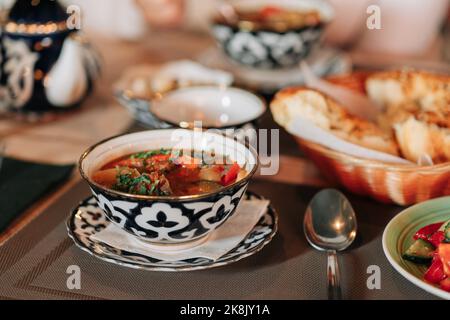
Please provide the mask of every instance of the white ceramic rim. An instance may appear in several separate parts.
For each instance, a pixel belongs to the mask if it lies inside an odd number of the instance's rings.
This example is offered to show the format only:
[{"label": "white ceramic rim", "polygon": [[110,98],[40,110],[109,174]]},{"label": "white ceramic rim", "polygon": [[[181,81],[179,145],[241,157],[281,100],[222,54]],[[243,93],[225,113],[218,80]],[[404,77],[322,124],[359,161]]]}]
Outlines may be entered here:
[{"label": "white ceramic rim", "polygon": [[[249,115],[247,110],[243,110],[244,106],[235,102],[229,105],[230,110],[242,110],[241,114],[244,116],[241,119],[228,122],[223,125],[217,125],[209,122],[204,122],[203,127],[220,129],[238,127],[250,122],[254,121],[261,117],[267,111],[267,105],[260,97],[248,91],[239,88],[220,86],[195,86],[174,90],[164,95],[161,99],[154,101],[150,108],[151,113],[160,120],[179,128],[184,121],[191,126],[194,120],[184,118],[176,119],[177,115],[181,117],[182,113],[177,113],[165,114],[166,104],[172,102],[168,108],[173,108],[174,103],[170,99],[179,99],[193,101],[199,96],[206,96],[206,94],[217,95],[217,99],[222,98],[228,92],[234,96],[234,99],[239,99],[246,100],[246,106],[252,104],[253,113]],[[194,109],[196,108],[193,104],[190,108]],[[183,109],[183,105],[176,105]]]}]

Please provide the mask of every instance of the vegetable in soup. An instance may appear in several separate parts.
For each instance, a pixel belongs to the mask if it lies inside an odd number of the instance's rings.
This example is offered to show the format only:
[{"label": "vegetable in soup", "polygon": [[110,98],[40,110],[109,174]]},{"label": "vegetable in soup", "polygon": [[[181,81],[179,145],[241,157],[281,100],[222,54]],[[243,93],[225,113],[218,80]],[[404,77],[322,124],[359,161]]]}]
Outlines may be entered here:
[{"label": "vegetable in soup", "polygon": [[[321,18],[320,13],[316,10],[298,11],[275,6],[266,6],[258,10],[236,10],[239,22],[238,23],[238,27],[249,29],[256,30],[254,29],[274,30],[297,29],[305,27],[313,27],[321,24]],[[215,21],[225,24],[231,24],[222,17],[218,17]]]},{"label": "vegetable in soup", "polygon": [[216,191],[244,178],[248,173],[235,162],[231,161],[228,157],[218,156],[212,152],[197,152],[190,150],[160,149],[141,152],[118,158],[108,163],[93,174],[92,179],[100,185],[113,190],[139,195],[164,196],[181,196],[205,194]]}]

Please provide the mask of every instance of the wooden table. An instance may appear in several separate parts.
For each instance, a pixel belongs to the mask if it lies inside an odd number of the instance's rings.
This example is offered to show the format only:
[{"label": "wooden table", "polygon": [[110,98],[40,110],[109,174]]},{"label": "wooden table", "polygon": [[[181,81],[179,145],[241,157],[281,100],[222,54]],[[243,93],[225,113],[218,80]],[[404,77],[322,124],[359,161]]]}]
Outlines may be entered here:
[{"label": "wooden table", "polygon": [[[2,280],[0,295],[10,298],[66,298],[70,299],[111,298],[160,298],[165,299],[189,297],[202,298],[277,298],[299,299],[324,298],[325,290],[317,287],[325,284],[325,273],[321,274],[317,270],[325,270],[325,257],[310,248],[300,231],[302,215],[310,198],[318,189],[310,186],[322,187],[326,184],[311,162],[305,160],[292,139],[285,131],[280,131],[280,172],[274,177],[257,177],[251,186],[252,190],[270,197],[280,214],[280,233],[269,246],[260,254],[228,267],[202,273],[178,274],[147,273],[121,268],[98,260],[77,249],[67,237],[64,221],[71,207],[89,193],[87,186],[81,183],[78,172],[74,172],[73,177],[57,190],[29,208],[0,238],[0,276]],[[211,39],[205,36],[193,34],[166,33],[152,35],[141,43],[126,43],[96,38],[95,43],[104,57],[103,76],[95,93],[78,113],[70,115],[58,122],[39,125],[18,123],[10,120],[0,120],[0,137],[7,143],[7,155],[34,161],[60,163],[74,163],[85,148],[103,138],[120,132],[142,130],[114,100],[110,88],[127,66],[143,63],[161,63],[169,60],[193,58],[212,45]],[[369,199],[348,194],[357,211],[360,235],[353,249],[343,254],[344,285],[348,299],[431,299],[432,297],[409,283],[390,267],[382,253],[380,236],[387,222],[400,211],[400,207],[383,205]],[[65,271],[68,264],[77,264],[86,270],[82,293],[67,292]],[[381,265],[383,276],[383,291],[370,291],[365,289],[367,264]],[[261,126],[270,129],[277,129],[268,112],[264,117]],[[217,281],[225,286],[226,290],[217,290]],[[178,287],[181,280],[192,285]],[[105,272],[109,278],[105,282]]]},{"label": "wooden table", "polygon": [[[137,42],[127,42],[107,39],[92,35],[93,42],[103,58],[102,76],[98,82],[95,93],[88,99],[80,110],[70,114],[55,122],[45,123],[24,123],[8,119],[0,119],[0,140],[6,144],[6,155],[21,159],[39,162],[63,164],[76,162],[83,151],[91,145],[103,139],[129,130],[134,124],[127,111],[116,102],[112,94],[112,86],[120,77],[126,68],[132,65],[147,64],[159,64],[176,59],[194,59],[214,44],[210,36],[201,34],[177,32],[156,32],[148,35],[145,40]],[[292,152],[297,156],[280,156],[280,171],[276,176],[264,177],[264,179],[292,184],[318,186],[327,185],[311,162],[302,158],[298,152]],[[48,207],[81,179],[76,171],[73,175],[69,181],[28,209],[7,231],[0,235],[0,245],[20,230]],[[434,68],[444,65],[438,61],[441,42],[438,42],[427,56],[428,62],[423,62],[424,66],[430,65]],[[292,139],[282,130],[281,135],[281,144],[292,143],[288,148],[293,148]],[[268,128],[277,128],[272,123],[270,115],[266,114],[263,125]],[[376,65],[383,65],[383,60],[378,56],[371,55],[369,60]],[[398,63],[394,56],[386,60],[387,65]],[[361,53],[353,52],[354,59],[363,61]],[[133,130],[145,129],[137,127]]]},{"label": "wooden table", "polygon": [[[160,34],[151,34],[144,42],[126,42],[100,38],[93,35],[94,43],[103,58],[102,78],[98,81],[95,92],[85,103],[80,110],[67,115],[57,121],[48,123],[25,123],[9,119],[0,119],[0,140],[6,144],[6,156],[37,162],[61,164],[76,163],[81,153],[91,145],[107,137],[125,132],[134,126],[133,130],[144,130],[145,128],[137,127],[126,110],[117,103],[112,94],[112,86],[118,80],[125,69],[130,65],[145,64],[158,64],[177,59],[193,59],[214,44],[208,36],[200,34],[171,32]],[[281,181],[293,184],[324,185],[324,182],[313,165],[307,160],[296,157],[282,156],[279,175],[264,178],[276,181]],[[8,230],[0,234],[0,246],[50,206],[80,180],[77,169],[69,181],[50,194],[44,197],[32,206],[13,223]],[[267,113],[265,123],[271,123],[271,117]],[[290,138],[284,133],[283,141]]]}]

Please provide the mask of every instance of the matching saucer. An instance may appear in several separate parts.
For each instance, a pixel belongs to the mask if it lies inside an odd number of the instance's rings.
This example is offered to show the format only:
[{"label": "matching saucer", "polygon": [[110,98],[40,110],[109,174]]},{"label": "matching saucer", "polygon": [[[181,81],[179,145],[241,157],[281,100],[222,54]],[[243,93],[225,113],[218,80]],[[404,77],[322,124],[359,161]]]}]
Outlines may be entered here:
[{"label": "matching saucer", "polygon": [[[89,197],[78,205],[72,212],[67,222],[68,234],[79,248],[93,255],[98,258],[111,263],[133,268],[154,271],[190,271],[207,269],[227,265],[252,255],[258,252],[271,241],[277,231],[277,225],[278,217],[276,212],[270,204],[266,211],[252,229],[243,239],[239,244],[217,259],[213,260],[201,257],[194,257],[184,260],[172,260],[168,261],[155,258],[150,256],[151,254],[142,255],[117,248],[97,240],[96,237],[99,233],[107,228],[110,223],[94,197]],[[251,192],[247,192],[243,201],[260,200],[265,198]],[[164,249],[159,247],[155,251]]]},{"label": "matching saucer", "polygon": [[[294,66],[290,68],[280,69],[261,69],[244,66],[231,61],[218,47],[211,47],[206,50],[198,57],[198,61],[203,65],[210,68],[223,70],[230,73],[234,76],[235,84],[257,91],[260,93],[270,95],[285,87],[304,84],[304,78],[299,66]],[[348,73],[352,68],[352,64],[349,55],[342,51],[334,48],[326,47],[320,47],[315,49],[305,61],[306,61],[316,76],[321,77],[334,74],[341,74]]]}]

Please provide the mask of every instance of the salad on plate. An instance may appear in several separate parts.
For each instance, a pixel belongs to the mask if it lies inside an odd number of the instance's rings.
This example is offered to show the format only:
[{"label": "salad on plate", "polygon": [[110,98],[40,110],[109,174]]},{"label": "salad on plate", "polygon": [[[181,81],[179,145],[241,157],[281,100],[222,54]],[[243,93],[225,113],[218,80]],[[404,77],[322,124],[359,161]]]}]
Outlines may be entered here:
[{"label": "salad on plate", "polygon": [[403,259],[417,264],[426,265],[430,265],[424,275],[424,280],[432,284],[437,285],[444,291],[450,292],[450,220],[447,221],[431,224],[419,229],[414,235],[414,243],[403,253]]}]

